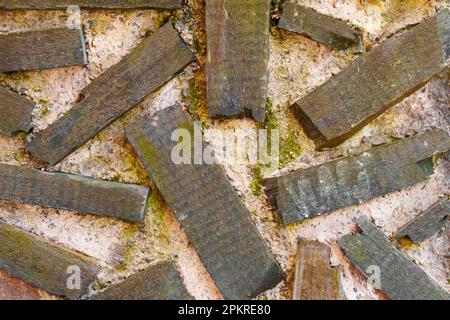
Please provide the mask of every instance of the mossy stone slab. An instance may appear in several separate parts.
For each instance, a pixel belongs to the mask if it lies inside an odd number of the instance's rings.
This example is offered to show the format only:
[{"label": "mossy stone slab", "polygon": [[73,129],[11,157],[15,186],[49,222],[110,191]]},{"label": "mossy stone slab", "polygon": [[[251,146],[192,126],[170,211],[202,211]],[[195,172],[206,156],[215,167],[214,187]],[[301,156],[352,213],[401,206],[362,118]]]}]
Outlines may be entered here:
[{"label": "mossy stone slab", "polygon": [[379,279],[374,279],[374,283],[378,285],[380,290],[393,300],[450,300],[450,295],[433,280],[416,264],[401,253],[377,227],[370,222],[366,216],[362,216],[357,219],[357,224],[362,232],[357,234],[344,236],[338,242],[348,259],[363,273],[368,277],[375,277],[379,276]]},{"label": "mossy stone slab", "polygon": [[[258,231],[247,210],[220,165],[202,163],[196,164],[176,164],[172,159],[172,150],[178,143],[171,140],[173,132],[179,128],[192,135],[195,131],[193,119],[180,106],[176,105],[159,112],[137,124],[131,126],[127,131],[127,137],[169,206],[184,229],[189,239],[225,299],[250,299],[278,284],[283,279],[283,273],[270,250]],[[187,149],[192,151],[192,145],[187,137],[182,143]]]}]

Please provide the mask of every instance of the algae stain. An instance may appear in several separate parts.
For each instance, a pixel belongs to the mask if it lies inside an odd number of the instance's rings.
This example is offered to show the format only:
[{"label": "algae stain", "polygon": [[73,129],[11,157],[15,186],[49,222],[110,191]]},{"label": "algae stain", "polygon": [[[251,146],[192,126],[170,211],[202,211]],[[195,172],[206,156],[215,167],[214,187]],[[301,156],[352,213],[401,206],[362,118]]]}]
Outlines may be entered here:
[{"label": "algae stain", "polygon": [[253,168],[253,179],[249,187],[252,192],[254,196],[260,196],[262,192],[262,183],[264,176],[263,178],[262,170],[260,166]]}]

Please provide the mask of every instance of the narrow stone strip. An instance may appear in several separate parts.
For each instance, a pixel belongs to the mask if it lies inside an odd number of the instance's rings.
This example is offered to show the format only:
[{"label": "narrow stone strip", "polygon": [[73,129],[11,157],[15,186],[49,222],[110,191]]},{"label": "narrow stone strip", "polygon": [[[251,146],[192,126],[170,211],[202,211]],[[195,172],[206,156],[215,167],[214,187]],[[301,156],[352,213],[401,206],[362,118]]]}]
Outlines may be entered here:
[{"label": "narrow stone strip", "polygon": [[358,155],[344,157],[313,167],[292,172],[278,177],[270,178],[264,181],[265,189],[270,201],[278,208],[286,224],[296,223],[302,220],[361,203],[380,196],[408,187],[426,179],[429,175],[433,174],[432,156],[450,151],[450,137],[444,130],[435,130],[371,149]]},{"label": "narrow stone strip", "polygon": [[283,5],[283,13],[278,26],[283,29],[300,34],[318,42],[332,47],[338,50],[343,50],[362,41],[362,34],[350,26],[345,22],[328,15],[322,14],[311,8],[306,7],[293,3],[287,3]]},{"label": "narrow stone strip", "polygon": [[83,65],[87,64],[87,58],[85,46],[85,42],[82,29],[54,28],[56,29],[50,29],[0,35],[0,72],[47,69],[51,68],[73,66]]},{"label": "narrow stone strip", "polygon": [[419,243],[429,238],[439,231],[446,223],[446,217],[450,215],[450,203],[447,196],[445,196],[429,208],[420,214],[415,218],[400,228],[397,232],[395,236],[399,238],[402,237],[409,237],[414,243]]},{"label": "narrow stone strip", "polygon": [[268,89],[268,71],[270,24],[270,0],[207,0],[206,5],[206,29],[208,45],[207,72],[207,87],[209,116],[217,118],[240,117],[247,113],[252,115],[255,120],[261,122],[265,121],[265,111]]},{"label": "narrow stone strip", "polygon": [[330,260],[330,248],[326,245],[317,241],[300,240],[298,243],[296,261],[295,279],[294,283],[293,300],[340,300],[344,297],[340,282],[339,269],[331,267]]},{"label": "narrow stone strip", "polygon": [[15,1],[7,0],[0,0],[0,10],[49,10],[60,9],[64,10],[71,6],[75,5],[85,9],[164,9],[175,9],[180,8],[182,4],[182,0],[13,0]]},{"label": "narrow stone strip", "polygon": [[149,189],[143,186],[99,180],[77,175],[45,172],[30,168],[0,164],[0,200],[39,205],[45,207],[49,207],[118,218],[134,222],[144,222],[146,208]]}]

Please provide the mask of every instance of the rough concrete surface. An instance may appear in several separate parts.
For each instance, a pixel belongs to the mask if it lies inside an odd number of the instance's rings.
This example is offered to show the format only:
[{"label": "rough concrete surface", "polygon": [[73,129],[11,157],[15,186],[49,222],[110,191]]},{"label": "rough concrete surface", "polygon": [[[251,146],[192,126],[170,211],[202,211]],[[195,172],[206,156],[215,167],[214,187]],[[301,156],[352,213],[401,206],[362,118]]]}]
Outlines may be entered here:
[{"label": "rough concrete surface", "polygon": [[[85,33],[89,64],[85,67],[73,67],[47,70],[0,74],[0,84],[24,95],[37,103],[33,113],[33,134],[42,130],[59,118],[76,103],[80,91],[109,67],[117,63],[149,33],[153,32],[170,18],[183,38],[196,53],[200,61],[188,67],[182,74],[148,97],[142,103],[56,166],[50,167],[35,161],[25,151],[26,140],[32,138],[24,134],[14,137],[0,136],[0,163],[25,165],[117,181],[154,186],[125,138],[124,128],[142,118],[178,102],[184,103],[192,114],[205,121],[205,127],[220,130],[258,128],[258,124],[249,119],[220,121],[207,119],[204,66],[206,54],[204,24],[204,0],[187,0],[182,9],[173,12],[148,10],[116,11],[82,11],[81,18]],[[435,77],[421,89],[392,108],[336,149],[318,152],[292,116],[289,106],[348,65],[361,51],[368,50],[390,36],[436,13],[439,8],[450,7],[448,0],[297,0],[298,3],[349,22],[364,32],[364,48],[351,48],[345,51],[336,51],[301,36],[272,27],[270,43],[268,118],[266,126],[280,129],[282,173],[319,164],[342,155],[353,154],[377,145],[434,128],[441,128],[450,132],[449,73],[445,72]],[[95,258],[102,267],[98,282],[91,289],[90,294],[167,258],[174,257],[190,294],[199,299],[221,299],[220,294],[175,219],[157,191],[150,198],[145,224],[130,224],[115,219],[97,217],[28,205],[0,202],[0,219],[68,248]],[[390,238],[398,228],[435,202],[441,194],[450,192],[450,161],[442,157],[436,160],[436,172],[429,180],[407,189],[289,227],[281,226],[278,214],[270,208],[254,176],[258,168],[247,165],[226,165],[226,172],[248,208],[258,228],[288,277],[276,287],[259,296],[260,299],[291,299],[296,245],[298,237],[329,243],[332,248],[332,264],[341,268],[343,288],[347,299],[384,299],[383,295],[376,290],[351,266],[335,243],[338,238],[355,230],[353,218],[366,214]],[[418,245],[396,241],[398,247],[446,290],[450,290],[449,245],[448,228]],[[0,33],[63,26],[67,17],[64,11],[0,12]],[[51,298],[43,292],[29,293],[30,288],[0,273],[0,298],[18,298],[17,292],[7,295],[8,288],[15,287],[26,297],[37,295],[42,298]],[[215,136],[206,134],[206,139],[214,146]],[[279,15],[275,1],[273,16]]]}]

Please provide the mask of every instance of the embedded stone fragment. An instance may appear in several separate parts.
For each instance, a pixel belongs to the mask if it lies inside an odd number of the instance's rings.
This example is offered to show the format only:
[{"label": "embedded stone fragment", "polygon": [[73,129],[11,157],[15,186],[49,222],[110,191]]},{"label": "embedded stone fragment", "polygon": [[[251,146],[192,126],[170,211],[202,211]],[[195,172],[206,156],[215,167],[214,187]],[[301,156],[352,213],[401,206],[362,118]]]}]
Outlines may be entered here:
[{"label": "embedded stone fragment", "polygon": [[340,283],[340,277],[338,269],[332,267],[330,263],[330,248],[326,245],[317,241],[299,240],[297,250],[295,277],[293,296],[293,300],[338,300],[343,299],[343,294]]},{"label": "embedded stone fragment", "polygon": [[269,199],[279,210],[283,218],[284,223],[289,224],[339,209],[359,204],[363,202],[410,186],[424,180],[433,173],[433,166],[432,157],[437,154],[448,152],[450,148],[450,137],[444,130],[436,130],[370,149],[358,155],[344,157],[313,167],[292,172],[279,177],[269,178],[264,182]]},{"label": "embedded stone fragment", "polygon": [[84,9],[142,9],[146,8],[167,9],[173,9],[180,8],[182,4],[182,0],[13,0],[15,1],[7,0],[0,0],[0,10],[37,10],[66,9],[70,6],[76,5]]},{"label": "embedded stone fragment", "polygon": [[278,26],[283,29],[300,34],[318,42],[332,47],[339,50],[344,50],[351,46],[359,43],[362,39],[362,34],[354,29],[345,22],[328,15],[322,14],[311,8],[306,7],[293,3],[287,3],[283,5],[283,13]]},{"label": "embedded stone fragment", "polygon": [[96,278],[99,268],[89,257],[80,254],[63,248],[40,238],[32,234],[7,224],[0,220],[0,269],[6,270],[9,274],[49,293],[59,296],[75,299],[79,298],[87,293],[90,285]]},{"label": "embedded stone fragment", "polygon": [[81,29],[56,28],[50,29],[0,35],[0,72],[32,70],[82,65],[87,64],[87,58],[83,33]]},{"label": "embedded stone fragment", "polygon": [[166,25],[147,38],[124,59],[119,63],[106,71],[83,90],[82,95],[84,99],[67,112],[63,117],[59,119],[48,128],[38,134],[28,145],[28,149],[36,158],[54,165],[76,150],[102,130],[139,103],[149,94],[159,88],[179,73],[189,64],[195,60],[195,56],[182,40],[171,24],[167,23]]},{"label": "embedded stone fragment", "polygon": [[317,148],[332,147],[338,145],[355,133],[372,120],[405,97],[420,87],[434,75],[446,68],[449,64],[450,50],[450,11],[446,9],[440,11],[437,15],[425,21],[406,32],[389,39],[366,54],[358,58],[340,73],[295,103],[292,109],[307,134],[316,144]]},{"label": "embedded stone fragment", "polygon": [[34,103],[26,98],[18,94],[4,88],[0,87],[0,134],[11,136],[20,131],[27,132],[31,129],[32,117],[32,112],[34,107]]},{"label": "embedded stone fragment", "polygon": [[192,300],[193,298],[188,292],[178,271],[172,261],[165,261],[150,267],[134,275],[122,282],[114,285],[108,288],[104,291],[92,297],[91,300]]},{"label": "embedded stone fragment", "polygon": [[338,242],[347,257],[362,273],[371,278],[373,284],[390,298],[394,300],[446,300],[450,299],[450,295],[433,280],[420,268],[413,262],[406,257],[395,247],[392,244],[384,234],[378,229],[365,217],[365,216],[361,216],[357,221],[357,225],[362,231],[362,233],[344,236]]},{"label": "embedded stone fragment", "polygon": [[429,238],[439,231],[445,224],[446,220],[446,217],[450,215],[450,203],[447,196],[445,196],[429,208],[412,220],[406,224],[398,230],[395,236],[398,238],[403,237],[409,237],[414,243],[419,243]]},{"label": "embedded stone fragment", "polygon": [[208,54],[206,70],[207,76],[207,89],[209,116],[214,117],[230,117],[241,116],[250,112],[255,120],[261,122],[265,121],[265,108],[268,90],[268,74],[270,22],[270,0],[207,0],[206,5],[206,30],[208,45]]},{"label": "embedded stone fragment", "polygon": [[[187,234],[193,246],[224,297],[228,299],[249,299],[273,287],[283,279],[282,271],[253,222],[247,210],[219,164],[210,165],[195,159],[196,165],[190,157],[186,157],[184,163],[179,164],[176,154],[180,145],[171,139],[172,135],[182,133],[185,155],[192,151],[192,133],[200,130],[187,113],[182,111],[180,106],[176,105],[157,113],[148,119],[127,129],[127,137],[163,196]],[[202,142],[198,142],[197,148],[202,148]]]},{"label": "embedded stone fragment", "polygon": [[83,176],[61,173],[49,173],[30,168],[0,164],[0,200],[39,205],[45,207],[49,207],[118,218],[134,222],[140,222],[144,221],[147,200],[149,192],[147,187],[137,185],[98,180]]}]

